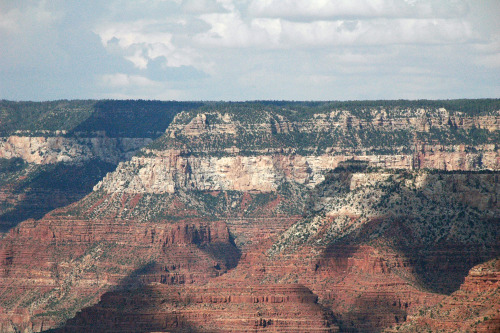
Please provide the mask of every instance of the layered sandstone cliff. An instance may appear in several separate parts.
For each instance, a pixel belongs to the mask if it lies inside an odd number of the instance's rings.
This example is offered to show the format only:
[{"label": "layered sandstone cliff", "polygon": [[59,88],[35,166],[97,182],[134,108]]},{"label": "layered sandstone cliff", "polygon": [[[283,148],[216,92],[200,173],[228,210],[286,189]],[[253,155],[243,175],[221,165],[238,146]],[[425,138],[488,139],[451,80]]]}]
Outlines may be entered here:
[{"label": "layered sandstone cliff", "polygon": [[138,289],[105,294],[97,305],[85,309],[63,327],[53,332],[85,332],[93,330],[104,331],[116,330],[122,332],[153,331],[187,332],[339,332],[332,315],[317,303],[317,296],[303,286],[291,284],[283,285],[249,286],[206,286],[202,287],[190,286],[176,288],[155,284]]},{"label": "layered sandstone cliff", "polygon": [[[281,184],[290,182],[304,184],[311,188],[324,180],[324,172],[336,168],[339,163],[352,158],[367,162],[374,167],[405,169],[434,168],[448,170],[465,170],[498,169],[500,164],[500,151],[496,141],[500,128],[500,116],[497,111],[490,116],[471,117],[457,112],[452,116],[447,110],[366,109],[363,118],[345,110],[329,110],[292,120],[275,110],[255,109],[253,118],[244,108],[232,110],[183,112],[177,115],[165,135],[130,161],[119,165],[116,172],[107,176],[95,189],[110,192],[173,193],[178,189],[208,191],[214,190],[257,191],[271,192],[276,190]],[[462,136],[473,128],[482,134],[482,143],[470,143]],[[441,142],[432,136],[422,135],[429,132],[441,136]]]},{"label": "layered sandstone cliff", "polygon": [[[115,325],[123,330],[228,331],[236,327],[241,331],[303,331],[356,330],[360,332],[374,332],[404,322],[423,308],[435,305],[445,297],[441,293],[454,291],[472,265],[498,255],[498,173],[454,173],[393,171],[389,170],[349,171],[351,163],[325,176],[326,180],[313,191],[306,218],[290,217],[276,211],[282,198],[255,193],[211,192],[200,198],[196,191],[164,194],[155,202],[149,194],[118,192],[110,194],[99,191],[38,221],[25,222],[11,231],[2,244],[3,276],[1,282],[4,301],[4,330],[35,329],[63,324],[63,331],[84,331],[96,322],[101,323],[104,330]],[[229,207],[234,205],[239,208],[220,215],[225,222],[206,222],[208,212],[196,209],[203,197],[217,206],[223,202]],[[166,220],[134,218],[134,212],[141,211],[141,202],[149,202],[148,209],[155,210],[159,204],[170,215]],[[301,301],[288,286],[297,283],[305,287],[312,301]],[[251,207],[254,201],[266,214],[238,215],[238,210]],[[112,286],[123,286],[126,290],[103,294]],[[91,306],[72,320],[62,324],[84,306]],[[99,219],[78,219],[99,210]],[[209,284],[209,288],[183,287],[187,284]],[[168,290],[150,283],[169,284]],[[279,290],[290,290],[290,296],[283,295]],[[155,297],[146,296],[153,289]]]},{"label": "layered sandstone cliff", "polygon": [[114,286],[136,286],[144,283],[181,284],[199,283],[218,276],[236,265],[240,253],[231,241],[226,225],[220,222],[182,221],[172,224],[159,222],[152,224],[131,223],[127,221],[108,220],[98,221],[47,218],[39,222],[26,220],[20,227],[12,229],[2,242],[0,252],[0,291],[2,306],[0,330],[4,332],[43,330],[73,316],[81,308],[97,301],[102,293]]},{"label": "layered sandstone cliff", "polygon": [[425,171],[407,172],[386,170],[381,172],[349,171],[357,165],[351,165],[328,174],[325,181],[314,190],[308,205],[308,216],[298,221],[280,236],[267,253],[270,264],[261,275],[264,281],[295,281],[304,284],[319,296],[322,304],[331,308],[342,329],[371,332],[406,321],[408,317],[416,314],[424,306],[430,306],[440,301],[444,295],[457,289],[472,266],[500,255],[498,228],[499,207],[498,202],[500,192],[498,174],[484,173],[430,173]]},{"label": "layered sandstone cliff", "polygon": [[[334,103],[292,104],[266,103],[210,103],[180,112],[162,136],[108,174],[82,199],[12,228],[0,241],[0,330],[29,332],[58,327],[63,331],[87,331],[95,324],[102,330],[141,331],[338,331],[376,332],[402,323],[456,291],[471,266],[498,256],[499,174],[499,152],[498,148],[499,122],[498,107],[476,112],[425,106],[414,108],[368,104],[340,106]],[[135,130],[126,120],[127,134],[108,126],[107,135],[100,144],[98,138],[73,134],[58,138],[5,139],[10,154],[32,160],[28,168],[14,170],[5,183],[21,182],[24,171],[34,166],[49,168],[55,161],[67,159],[92,166],[96,159],[86,160],[86,154],[112,161],[130,156],[126,149],[121,153],[108,152],[106,141],[119,150],[132,141]],[[94,128],[105,118],[100,111],[78,130]],[[427,171],[423,168],[440,168],[448,172]]]},{"label": "layered sandstone cliff", "polygon": [[40,164],[52,164],[61,162],[72,163],[77,163],[95,159],[115,164],[119,162],[131,158],[139,149],[154,141],[150,138],[111,138],[100,135],[97,132],[96,137],[90,138],[82,138],[58,136],[46,137],[20,136],[12,136],[0,138],[0,158],[10,159],[13,158],[20,158],[29,163]]},{"label": "layered sandstone cliff", "polygon": [[408,323],[394,327],[387,332],[419,332],[423,331],[438,332],[496,332],[500,331],[500,259],[495,259],[474,267],[470,271],[460,289],[444,299],[440,303],[434,307],[422,310],[417,314],[409,318]]},{"label": "layered sandstone cliff", "polygon": [[[108,172],[113,171],[118,162],[128,159],[142,147],[151,142],[152,138],[112,138],[104,137],[80,138],[59,136],[55,137],[10,136],[5,138],[0,138],[0,193],[0,232],[4,232],[24,220],[30,218],[40,218],[50,210],[67,205],[82,198],[91,191],[93,186]],[[16,168],[2,167],[2,165],[10,165],[18,163]]]},{"label": "layered sandstone cliff", "polygon": [[146,101],[86,101],[18,102],[0,101],[0,233],[8,230],[27,218],[40,218],[50,210],[67,205],[80,199],[90,192],[95,184],[108,172],[113,170],[118,162],[130,159],[139,149],[150,143],[164,132],[174,115],[181,110],[195,107],[197,103],[158,102]]}]

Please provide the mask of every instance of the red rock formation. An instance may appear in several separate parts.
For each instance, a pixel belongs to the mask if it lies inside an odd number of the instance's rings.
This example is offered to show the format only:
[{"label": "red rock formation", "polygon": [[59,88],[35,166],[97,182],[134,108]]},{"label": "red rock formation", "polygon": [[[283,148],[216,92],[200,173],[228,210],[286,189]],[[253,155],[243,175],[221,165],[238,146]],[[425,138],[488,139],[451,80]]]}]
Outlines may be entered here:
[{"label": "red rock formation", "polygon": [[330,332],[337,332],[338,328],[334,323],[333,318],[329,312],[317,303],[317,296],[301,285],[261,285],[249,286],[216,284],[202,287],[192,286],[179,287],[154,284],[142,288],[105,294],[97,305],[82,310],[61,329],[54,332],[86,332],[90,330],[106,331],[115,330],[122,332],[153,331],[192,332]]},{"label": "red rock formation", "polygon": [[[408,135],[453,126],[460,129],[481,128],[493,131],[499,130],[498,116],[478,117],[452,116],[443,109],[435,110],[431,116],[421,109],[411,116],[387,117],[385,110],[373,110],[372,118],[361,119],[346,110],[333,110],[291,121],[280,115],[262,111],[256,119],[237,119],[238,113],[183,114],[156,146],[120,166],[95,187],[95,192],[77,203],[50,213],[43,219],[25,221],[2,238],[0,245],[0,331],[39,331],[62,325],[61,331],[115,330],[122,331],[170,330],[175,331],[338,331],[376,332],[416,317],[421,308],[435,305],[446,296],[434,292],[448,280],[435,277],[445,271],[456,278],[475,260],[492,257],[496,252],[472,248],[488,237],[488,221],[496,222],[498,174],[488,174],[472,179],[476,186],[469,188],[458,178],[391,172],[346,178],[339,186],[348,185],[343,194],[328,201],[327,194],[335,190],[334,185],[312,201],[318,218],[300,220],[304,228],[295,228],[306,191],[323,181],[323,173],[354,156],[374,166],[393,168],[437,168],[453,170],[499,169],[498,146],[491,144],[463,147],[414,140],[415,151],[404,135],[387,154],[378,146],[351,146],[360,138],[358,129],[370,127],[373,135],[404,129]],[[17,139],[4,142],[11,156],[28,156],[38,163],[49,163],[61,160],[56,153],[44,160],[41,152],[72,146],[63,139],[51,140]],[[462,225],[442,224],[416,220],[434,197],[450,198],[469,207],[467,224],[457,213],[452,216]],[[478,293],[496,299],[484,286],[492,281],[482,275],[477,282],[466,282],[462,304]],[[320,138],[327,132],[335,133],[337,139],[350,138],[337,146],[301,141],[298,147],[286,145],[308,136]],[[268,251],[281,234],[287,234],[295,246],[292,252]],[[240,133],[267,139],[240,154]],[[429,327],[461,328],[445,313],[439,323],[422,319]],[[495,327],[498,318],[492,314],[493,319],[470,325],[487,330]],[[450,202],[442,199],[431,207],[445,214]],[[272,135],[300,133],[281,142]],[[479,216],[477,211],[491,209],[493,213]],[[31,142],[39,142],[33,150],[25,149]],[[429,284],[426,271],[431,271],[434,282]],[[382,212],[374,202],[386,204]],[[465,229],[474,229],[475,234],[464,234]],[[412,200],[419,203],[409,212]],[[105,150],[99,150],[97,156],[107,155]],[[185,139],[191,140],[188,150]]]},{"label": "red rock formation", "polygon": [[237,268],[220,278],[258,283],[274,282],[303,284],[318,296],[319,303],[327,309],[332,311],[339,324],[341,330],[361,332],[375,332],[398,322],[404,322],[407,317],[422,307],[436,304],[444,296],[437,294],[423,291],[415,279],[410,261],[404,256],[389,249],[384,250],[378,247],[365,246],[338,246],[329,248],[327,253],[305,247],[292,255],[282,255],[271,258],[256,254],[243,256]]},{"label": "red rock formation", "polygon": [[[139,221],[107,220],[95,221],[48,217],[39,221],[30,220],[11,230],[2,241],[0,248],[0,296],[3,308],[0,317],[0,331],[14,330],[12,324],[19,329],[29,330],[35,327],[46,327],[71,316],[81,307],[97,301],[100,295],[114,285],[133,285],[139,283],[159,282],[169,284],[187,284],[205,281],[219,275],[236,264],[240,253],[231,242],[226,225],[222,222],[180,221],[173,223],[160,222],[144,224]],[[128,276],[134,271],[138,272],[132,277]]]},{"label": "red rock formation", "polygon": [[[91,324],[102,323],[102,331],[113,327],[120,330],[227,331],[334,331],[338,328],[348,331],[376,332],[414,317],[420,309],[438,304],[445,296],[431,291],[435,286],[426,280],[425,270],[435,270],[433,277],[445,270],[454,278],[461,277],[461,270],[476,260],[493,255],[458,243],[426,248],[420,241],[411,242],[413,232],[408,223],[387,216],[365,219],[356,214],[345,215],[347,227],[361,226],[338,242],[326,242],[329,232],[342,224],[337,215],[318,216],[318,221],[278,213],[277,207],[286,200],[280,196],[251,193],[240,194],[212,191],[204,199],[216,206],[223,202],[230,208],[233,201],[238,209],[217,221],[210,221],[189,205],[189,200],[200,200],[196,193],[188,195],[150,197],[151,206],[172,215],[169,219],[146,221],[133,216],[145,207],[146,194],[119,193],[109,194],[97,192],[78,203],[53,212],[40,221],[28,220],[10,231],[0,245],[0,297],[3,309],[0,315],[1,331],[39,330],[60,325],[67,331],[85,331]],[[439,180],[439,175],[429,176],[433,186],[457,198],[457,202],[479,209],[497,209],[488,185],[497,175],[488,174],[465,179],[448,173],[447,181]],[[359,188],[397,176],[390,173],[367,175],[361,173],[343,179],[346,190],[337,195],[353,195]],[[278,238],[283,242],[282,233],[296,240],[294,251],[273,252],[269,250]],[[308,227],[317,222],[317,229],[308,241],[301,241],[306,229],[290,227],[303,224]],[[346,201],[341,208],[352,212],[357,209]],[[481,191],[473,201],[461,193],[475,193]],[[326,187],[321,194],[326,208],[328,204]],[[411,183],[409,175],[403,174],[399,181]],[[431,190],[425,198],[440,196],[436,190]],[[86,307],[74,320],[65,321]],[[254,200],[262,200],[253,212]],[[476,221],[476,231],[483,225]]]},{"label": "red rock formation", "polygon": [[440,303],[433,307],[426,310],[421,310],[419,314],[409,317],[409,322],[403,325],[398,325],[387,331],[396,332],[420,332],[424,331],[437,332],[500,332],[500,259],[495,259],[485,263],[474,267],[470,271],[460,289],[443,299]]}]

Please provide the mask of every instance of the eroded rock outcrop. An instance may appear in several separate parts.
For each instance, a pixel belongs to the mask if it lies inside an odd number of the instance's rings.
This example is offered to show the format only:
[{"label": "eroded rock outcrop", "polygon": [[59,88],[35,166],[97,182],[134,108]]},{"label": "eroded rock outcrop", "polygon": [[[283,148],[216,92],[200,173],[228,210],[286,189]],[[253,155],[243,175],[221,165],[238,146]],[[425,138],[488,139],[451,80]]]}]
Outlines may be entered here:
[{"label": "eroded rock outcrop", "polygon": [[350,171],[351,165],[327,175],[325,182],[315,189],[309,203],[309,216],[297,222],[281,236],[268,252],[270,259],[260,279],[275,281],[296,281],[304,284],[319,296],[323,304],[331,308],[343,329],[371,332],[405,321],[424,307],[436,304],[447,294],[457,290],[472,266],[498,256],[500,252],[498,240],[499,181],[497,173],[441,173],[392,171],[376,172]]},{"label": "eroded rock outcrop", "polygon": [[144,331],[199,332],[339,332],[333,317],[327,310],[317,303],[317,296],[303,286],[290,284],[284,285],[264,285],[247,287],[238,285],[226,286],[221,285],[201,287],[192,286],[186,287],[168,287],[156,284],[139,289],[105,294],[99,303],[92,307],[84,309],[61,329],[53,332],[85,332],[89,330],[131,332]]},{"label": "eroded rock outcrop", "polygon": [[221,222],[208,223],[199,221],[179,222],[174,224],[156,223],[143,224],[139,222],[104,220],[98,221],[46,218],[40,221],[26,221],[20,227],[12,229],[2,242],[0,252],[0,292],[2,301],[1,328],[2,332],[39,330],[43,327],[51,326],[73,316],[78,309],[96,301],[103,292],[114,286],[130,287],[145,283],[180,284],[199,283],[218,276],[236,265],[240,254],[230,239],[226,225]]},{"label": "eroded rock outcrop", "polygon": [[90,160],[95,159],[114,164],[130,158],[140,149],[153,141],[151,138],[110,138],[103,136],[96,135],[96,137],[90,138],[82,138],[58,136],[52,137],[12,136],[0,138],[0,158],[21,158],[28,163],[41,164],[52,164],[61,162],[74,163],[79,163]]},{"label": "eroded rock outcrop", "polygon": [[95,184],[108,172],[113,170],[118,162],[130,159],[139,149],[150,143],[164,132],[176,113],[183,109],[189,109],[200,105],[193,103],[162,102],[146,101],[92,101],[12,102],[1,100],[0,105],[0,233],[8,230],[27,218],[40,218],[51,210],[71,203],[80,199],[90,192]]},{"label": "eroded rock outcrop", "polygon": [[[3,331],[39,331],[57,327],[64,331],[84,331],[97,323],[102,330],[239,331],[345,331],[376,332],[407,321],[424,309],[444,301],[446,295],[456,291],[471,266],[498,256],[499,174],[499,154],[498,145],[499,111],[489,106],[482,111],[456,110],[425,106],[414,107],[348,104],[343,107],[335,103],[285,104],[271,103],[211,103],[179,113],[163,135],[129,161],[123,162],[94,187],[94,191],[80,200],[37,219],[25,220],[3,237],[0,244],[0,326]],[[42,165],[93,151],[91,140],[75,132],[104,125],[118,144],[121,132],[109,126],[105,113],[99,111],[72,132],[82,148],[71,148],[66,138],[48,139],[24,139],[8,148]],[[119,117],[129,134],[137,132],[127,117]],[[11,179],[23,177],[22,170],[16,170]],[[447,172],[421,170],[425,168],[440,168]],[[151,133],[147,127],[139,132]]]},{"label": "eroded rock outcrop", "polygon": [[[488,116],[471,117],[456,111],[452,115],[445,109],[421,109],[415,110],[366,108],[361,115],[345,110],[330,110],[297,117],[281,114],[279,110],[255,109],[249,115],[244,108],[231,111],[191,111],[178,114],[164,136],[144,150],[130,161],[119,165],[116,172],[108,176],[94,188],[109,192],[154,193],[175,193],[178,189],[208,191],[254,191],[273,192],[282,184],[292,182],[306,185],[311,188],[323,181],[325,172],[352,158],[367,162],[373,167],[404,169],[478,170],[487,169],[498,170],[500,163],[500,151],[495,139],[500,130],[500,117],[497,111]],[[479,136],[474,140],[469,138],[467,134]]]},{"label": "eroded rock outcrop", "polygon": [[444,299],[437,305],[431,308],[423,309],[417,314],[409,318],[408,323],[394,327],[387,331],[396,332],[420,332],[424,330],[432,332],[498,332],[500,329],[500,259],[495,259],[474,267],[470,271],[460,289]]}]

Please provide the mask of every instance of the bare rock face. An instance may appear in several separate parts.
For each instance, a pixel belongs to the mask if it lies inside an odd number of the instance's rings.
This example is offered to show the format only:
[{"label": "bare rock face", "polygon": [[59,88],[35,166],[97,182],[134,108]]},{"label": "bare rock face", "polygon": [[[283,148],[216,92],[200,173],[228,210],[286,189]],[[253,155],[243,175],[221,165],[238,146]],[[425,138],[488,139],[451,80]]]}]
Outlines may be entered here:
[{"label": "bare rock face", "polygon": [[474,267],[470,271],[460,289],[443,299],[440,303],[433,307],[421,311],[416,315],[409,318],[408,323],[394,327],[391,331],[396,332],[420,332],[424,330],[434,332],[442,331],[451,332],[498,332],[500,329],[500,298],[499,294],[500,284],[500,259],[495,259]]},{"label": "bare rock face", "polygon": [[96,159],[110,163],[116,164],[120,161],[130,158],[137,150],[154,141],[150,138],[111,138],[103,137],[81,138],[57,136],[51,137],[13,136],[8,137],[0,138],[0,158],[21,158],[28,163],[43,164],[52,164],[60,162],[69,162],[73,163]]},{"label": "bare rock face", "polygon": [[336,162],[330,161],[323,161],[318,158],[308,161],[307,157],[297,156],[276,155],[260,156],[208,157],[194,157],[182,155],[179,151],[162,152],[164,156],[154,158],[144,157],[135,157],[129,162],[119,164],[115,173],[109,175],[101,182],[95,186],[94,190],[103,190],[110,193],[115,192],[144,193],[173,193],[180,189],[206,191],[250,191],[273,192],[284,182],[295,182],[301,184],[306,184],[311,187],[321,179],[320,171],[324,170]]},{"label": "bare rock face", "polygon": [[422,172],[351,172],[348,167],[327,175],[325,181],[313,191],[309,205],[309,216],[297,222],[280,236],[268,252],[268,264],[261,275],[262,280],[303,283],[320,297],[321,302],[332,310],[342,329],[364,332],[380,331],[387,327],[404,322],[425,306],[432,306],[442,300],[444,296],[458,289],[464,277],[472,266],[498,256],[500,252],[498,241],[498,174],[436,173]]},{"label": "bare rock face", "polygon": [[[138,222],[105,220],[97,221],[47,218],[38,222],[27,221],[17,228],[11,230],[3,240],[0,252],[0,286],[2,302],[1,332],[41,330],[72,316],[80,308],[98,300],[100,295],[111,287],[118,285],[128,287],[145,283],[182,284],[200,283],[223,273],[236,265],[240,254],[231,241],[226,224],[218,222],[209,223],[192,221],[173,224],[142,224]],[[134,277],[129,275],[136,270]]]},{"label": "bare rock face", "polygon": [[[452,291],[456,289],[471,266],[498,255],[497,235],[494,227],[498,210],[498,173],[458,173],[383,171],[350,172],[348,167],[326,175],[325,183],[315,188],[306,218],[287,219],[233,216],[225,218],[226,224],[211,224],[210,231],[203,224],[155,225],[154,230],[147,224],[136,232],[132,220],[102,220],[103,230],[89,229],[83,238],[99,243],[105,237],[119,244],[127,244],[127,252],[145,259],[143,247],[147,242],[158,251],[153,262],[141,268],[137,263],[121,270],[129,275],[113,281],[115,285],[129,286],[123,290],[102,294],[99,304],[89,306],[63,325],[60,331],[86,331],[97,322],[104,331],[118,326],[120,330],[221,331],[241,330],[284,331],[343,331],[376,332],[395,325],[401,325],[418,314],[420,310],[439,304]],[[74,205],[53,215],[63,216],[75,209],[101,209],[112,204],[107,195],[102,194],[101,201],[88,197],[95,204]],[[117,196],[123,204],[119,209],[106,208],[110,213],[131,208],[140,201],[139,197],[117,192]],[[107,259],[97,261],[108,266],[120,261],[122,247]],[[206,264],[186,255],[186,251],[200,257],[202,252],[211,256]],[[5,249],[4,262],[15,263],[16,257],[12,249]],[[243,207],[259,196],[242,196],[237,206]],[[240,258],[234,247],[228,230],[236,243],[243,251]],[[56,237],[70,240],[74,230]],[[216,257],[222,250],[229,255],[224,258]],[[58,322],[53,316],[43,324]],[[82,288],[78,295],[89,293]],[[127,234],[126,242],[120,234]]]},{"label": "bare rock face", "polygon": [[221,285],[174,287],[169,287],[155,284],[139,289],[104,294],[99,303],[92,307],[84,309],[61,329],[53,332],[85,332],[91,330],[107,331],[116,330],[123,332],[152,331],[188,332],[307,332],[338,332],[338,327],[334,324],[334,320],[330,313],[317,303],[317,296],[303,286],[290,284],[284,285],[227,286]]},{"label": "bare rock face", "polygon": [[89,100],[41,102],[13,102],[2,100],[0,104],[0,233],[5,232],[22,221],[31,218],[38,219],[53,209],[64,206],[80,199],[90,192],[95,184],[108,172],[113,170],[118,162],[130,159],[136,152],[162,134],[179,111],[200,107],[200,103],[145,101],[93,101]]},{"label": "bare rock face", "polygon": [[[206,191],[251,191],[272,192],[284,183],[300,183],[312,188],[323,181],[325,172],[352,158],[367,162],[373,167],[400,169],[480,170],[485,169],[498,170],[500,162],[500,151],[493,139],[492,143],[456,144],[464,138],[448,139],[476,129],[481,132],[484,138],[500,131],[500,117],[497,112],[494,116],[468,117],[457,113],[453,119],[445,109],[431,110],[422,109],[416,111],[395,109],[382,111],[367,109],[368,117],[360,118],[345,110],[335,110],[292,121],[275,111],[255,111],[255,117],[247,118],[237,112],[183,112],[177,115],[163,137],[129,161],[120,164],[116,172],[107,176],[95,189],[109,192],[150,193],[175,193],[178,189]],[[440,142],[432,137],[437,133],[445,138]]]},{"label": "bare rock face", "polygon": [[[131,161],[120,163],[115,173],[109,174],[99,183],[95,186],[93,190],[103,190],[110,193],[116,192],[139,193],[175,193],[178,189],[205,191],[254,191],[269,192],[276,191],[280,185],[291,182],[301,184],[311,188],[323,181],[325,173],[347,160],[348,156],[333,156],[329,155],[307,156],[278,154],[253,156],[201,157],[190,156],[177,150],[163,151],[159,157],[133,157]],[[424,168],[434,168],[448,170],[467,170],[474,169],[474,164],[478,162],[473,159],[468,162],[466,157],[448,153],[444,153],[436,157],[432,154],[419,158],[419,164]],[[359,156],[356,160],[365,161],[375,167],[385,167],[401,169],[412,169],[412,158],[408,156]],[[491,164],[497,165],[497,151],[491,158]]]},{"label": "bare rock face", "polygon": [[[118,165],[79,200],[13,226],[0,240],[0,332],[39,332],[53,328],[63,332],[99,330],[204,332],[225,331],[337,332],[380,332],[386,329],[405,329],[420,320],[430,327],[442,327],[425,316],[442,305],[441,322],[458,331],[453,314],[475,297],[483,297],[477,309],[482,317],[497,318],[488,309],[488,299],[497,299],[490,287],[495,286],[494,273],[471,274],[459,289],[470,268],[499,256],[498,225],[500,191],[498,135],[500,126],[498,110],[470,112],[427,107],[363,106],[253,104],[208,104],[199,109],[190,108],[178,113],[163,135],[128,160],[136,148],[149,142],[147,138],[62,136],[55,137],[11,135],[0,142],[0,156],[21,158],[30,162],[4,176],[0,199],[15,205],[17,192],[12,189],[33,174],[29,172],[42,167],[46,175],[63,161],[86,166],[99,161]],[[61,189],[74,177],[70,171],[57,173]],[[96,127],[103,118],[99,112],[86,123]],[[487,320],[483,330],[495,329],[496,319]],[[446,301],[454,295],[464,301]]]}]

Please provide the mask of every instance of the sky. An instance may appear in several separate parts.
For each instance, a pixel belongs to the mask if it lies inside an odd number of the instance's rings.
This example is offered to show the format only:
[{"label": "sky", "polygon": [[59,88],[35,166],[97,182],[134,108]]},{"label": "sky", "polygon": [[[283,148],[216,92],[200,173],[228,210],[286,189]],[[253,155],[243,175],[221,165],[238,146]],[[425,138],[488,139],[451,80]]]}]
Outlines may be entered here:
[{"label": "sky", "polygon": [[95,99],[224,100],[342,100],[411,99],[500,98],[500,0],[205,0],[0,0],[0,99],[17,100]]}]

